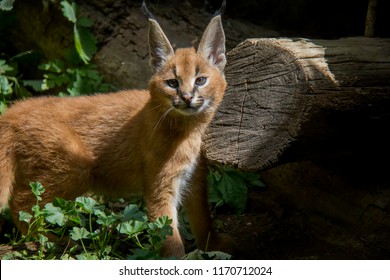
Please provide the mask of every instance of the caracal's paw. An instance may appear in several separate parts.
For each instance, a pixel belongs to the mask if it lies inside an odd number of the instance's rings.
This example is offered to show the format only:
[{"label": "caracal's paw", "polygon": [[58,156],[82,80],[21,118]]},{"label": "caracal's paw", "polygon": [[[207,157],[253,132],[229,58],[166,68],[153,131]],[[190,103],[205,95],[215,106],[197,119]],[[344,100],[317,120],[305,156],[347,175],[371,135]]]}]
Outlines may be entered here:
[{"label": "caracal's paw", "polygon": [[238,247],[236,243],[232,237],[230,235],[222,233],[217,233],[219,234],[214,234],[210,239],[207,245],[207,248],[201,248],[206,250],[204,251],[219,251],[230,254],[230,255],[234,256],[238,254]]}]

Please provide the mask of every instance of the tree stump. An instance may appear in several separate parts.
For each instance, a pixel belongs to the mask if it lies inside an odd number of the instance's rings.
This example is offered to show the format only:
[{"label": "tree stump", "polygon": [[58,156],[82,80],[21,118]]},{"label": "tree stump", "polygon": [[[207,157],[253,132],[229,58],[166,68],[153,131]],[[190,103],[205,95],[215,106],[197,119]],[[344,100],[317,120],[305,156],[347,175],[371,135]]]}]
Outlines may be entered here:
[{"label": "tree stump", "polygon": [[372,129],[372,123],[365,120],[378,120],[378,142],[384,144],[389,126],[382,126],[390,124],[390,39],[355,37],[335,40],[281,39],[248,39],[228,53],[228,63],[225,71],[228,87],[225,97],[204,139],[204,151],[208,159],[237,167],[246,170],[260,170],[280,162],[289,147],[294,146],[293,154],[300,155],[321,151],[325,142],[331,142],[336,146],[342,144],[347,149],[350,141],[360,142],[369,137],[364,129]]}]

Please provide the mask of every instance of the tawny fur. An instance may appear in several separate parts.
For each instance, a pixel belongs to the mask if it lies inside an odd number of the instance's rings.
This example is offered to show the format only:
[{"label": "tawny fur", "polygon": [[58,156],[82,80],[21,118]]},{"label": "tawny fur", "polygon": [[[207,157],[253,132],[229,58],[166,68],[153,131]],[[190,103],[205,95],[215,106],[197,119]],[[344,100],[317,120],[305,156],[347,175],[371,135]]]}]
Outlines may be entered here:
[{"label": "tawny fur", "polygon": [[[222,99],[226,86],[226,82],[220,70],[201,52],[189,48],[166,54],[149,84],[149,91],[131,90],[108,94],[72,98],[46,97],[32,99],[16,103],[0,118],[0,206],[4,207],[8,204],[16,222],[20,210],[29,211],[36,202],[28,184],[33,181],[39,181],[45,188],[42,204],[49,202],[55,197],[71,199],[90,191],[112,195],[126,196],[133,193],[142,193],[148,208],[149,219],[153,219],[167,214],[173,221],[174,234],[166,240],[163,250],[163,255],[181,257],[185,252],[178,228],[177,207],[181,200],[186,208],[199,247],[205,249],[207,243],[209,249],[223,249],[224,243],[215,234],[212,228],[206,200],[206,171],[203,160],[200,155],[201,139],[217,108]],[[193,90],[195,78],[199,76],[207,77],[207,84],[197,89],[198,95],[207,100],[205,108],[189,116],[183,111],[171,108],[173,100],[178,99],[178,91],[167,87],[167,80],[175,78],[180,79],[180,92],[189,92]]]}]

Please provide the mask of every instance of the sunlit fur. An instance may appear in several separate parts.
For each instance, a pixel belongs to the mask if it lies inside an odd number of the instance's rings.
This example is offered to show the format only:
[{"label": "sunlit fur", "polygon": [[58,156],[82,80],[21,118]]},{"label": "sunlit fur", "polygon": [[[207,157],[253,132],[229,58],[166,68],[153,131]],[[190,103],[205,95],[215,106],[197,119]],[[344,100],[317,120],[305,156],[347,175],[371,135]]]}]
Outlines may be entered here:
[{"label": "sunlit fur", "polygon": [[[210,66],[209,62],[200,55],[195,52],[195,49],[190,48],[186,49],[178,49],[173,57],[168,60],[164,68],[158,74],[153,76],[150,81],[151,97],[151,101],[161,106],[160,110],[167,110],[172,109],[172,116],[183,114],[186,115],[197,115],[193,118],[183,118],[183,120],[197,122],[201,119],[200,123],[209,121],[213,114],[216,108],[222,100],[223,94],[217,94],[221,92],[223,93],[226,87],[226,82],[218,69]],[[199,108],[194,105],[194,110],[189,110],[192,108],[177,109],[172,106],[175,100],[184,103],[178,94],[178,90],[182,93],[189,93],[193,92],[194,98],[192,102],[196,103],[198,98],[202,98],[203,102],[200,102]],[[177,79],[179,82],[179,88],[175,89],[168,86],[166,81],[172,79]],[[195,86],[195,80],[198,76],[207,78],[207,82],[201,86]]]},{"label": "sunlit fur", "polygon": [[[71,199],[90,191],[125,197],[133,193],[142,193],[148,209],[148,215],[151,220],[166,214],[173,220],[173,236],[168,237],[163,249],[163,255],[181,257],[184,253],[184,247],[178,230],[177,207],[181,202],[185,205],[198,246],[203,249],[222,249],[228,242],[218,238],[213,231],[207,205],[205,184],[207,170],[200,155],[201,139],[217,108],[223,97],[226,86],[224,76],[216,66],[212,65],[209,59],[198,53],[192,48],[180,49],[164,58],[165,62],[152,77],[149,84],[149,91],[130,90],[114,93],[72,98],[44,97],[18,102],[9,109],[0,119],[0,202],[2,207],[9,204],[14,220],[18,222],[18,210],[29,211],[36,202],[28,184],[33,181],[40,181],[45,188],[42,204],[49,202],[55,197]],[[207,83],[194,89],[194,82],[197,77],[207,77]],[[193,92],[192,104],[187,104],[179,94]],[[173,89],[166,84],[168,79],[178,79],[179,89]]]}]

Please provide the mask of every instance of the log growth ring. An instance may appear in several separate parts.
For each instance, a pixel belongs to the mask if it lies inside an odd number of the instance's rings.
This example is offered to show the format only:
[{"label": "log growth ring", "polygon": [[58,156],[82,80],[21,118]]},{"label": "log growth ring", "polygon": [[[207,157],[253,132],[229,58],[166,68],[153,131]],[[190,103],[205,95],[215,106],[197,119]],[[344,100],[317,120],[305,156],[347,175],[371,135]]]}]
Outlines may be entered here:
[{"label": "log growth ring", "polygon": [[305,110],[300,95],[307,92],[307,78],[301,62],[293,52],[280,44],[278,39],[248,39],[227,54],[228,61],[225,71],[228,87],[223,101],[204,139],[204,149],[206,156],[209,160],[231,165],[244,170],[258,170],[273,164],[297,134],[300,124],[300,119]]}]

